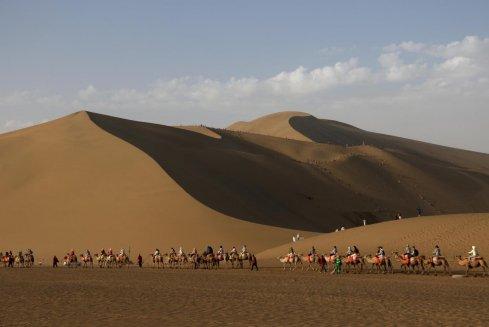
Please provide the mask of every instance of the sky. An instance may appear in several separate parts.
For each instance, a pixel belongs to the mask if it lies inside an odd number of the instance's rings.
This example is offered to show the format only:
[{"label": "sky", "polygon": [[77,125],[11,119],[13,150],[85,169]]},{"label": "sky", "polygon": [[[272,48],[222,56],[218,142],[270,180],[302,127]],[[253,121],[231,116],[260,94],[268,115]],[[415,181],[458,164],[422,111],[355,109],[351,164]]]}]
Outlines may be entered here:
[{"label": "sky", "polygon": [[26,127],[81,110],[88,110],[127,118],[164,124],[202,124],[223,128],[235,121],[252,119],[265,114],[286,110],[304,111],[321,118],[337,120],[368,130],[489,153],[489,1],[257,1],[31,1],[0,1],[0,133]]}]

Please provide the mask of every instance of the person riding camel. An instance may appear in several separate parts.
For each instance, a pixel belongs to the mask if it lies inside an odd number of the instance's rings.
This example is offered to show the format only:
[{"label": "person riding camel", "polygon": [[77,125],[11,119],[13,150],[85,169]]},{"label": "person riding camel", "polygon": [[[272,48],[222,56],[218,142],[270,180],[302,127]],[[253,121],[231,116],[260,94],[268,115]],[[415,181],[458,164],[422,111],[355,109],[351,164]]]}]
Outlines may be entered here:
[{"label": "person riding camel", "polygon": [[197,251],[195,247],[194,247],[191,253],[190,254],[191,256],[196,255],[197,255]]},{"label": "person riding camel", "polygon": [[295,252],[293,248],[294,247],[290,247],[288,255],[289,258],[291,259],[295,257]]},{"label": "person riding camel", "polygon": [[204,251],[204,255],[214,254],[213,251],[212,247],[209,245],[206,247],[205,253]]},{"label": "person riding camel", "polygon": [[178,256],[182,257],[184,254],[183,248],[181,245],[179,248]]},{"label": "person riding camel", "polygon": [[382,246],[379,246],[378,249],[378,253],[377,251],[376,257],[380,259],[381,260],[383,260],[385,256],[385,251]]},{"label": "person riding camel", "polygon": [[432,254],[433,254],[433,258],[432,259],[435,264],[438,260],[440,256],[441,257],[442,256],[440,247],[437,245],[435,245],[435,247]]},{"label": "person riding camel", "polygon": [[109,248],[108,253],[107,252],[108,256],[113,256],[113,252],[112,248]]},{"label": "person riding camel", "polygon": [[107,253],[106,253],[104,248],[102,248],[101,251],[101,256],[107,256]]},{"label": "person riding camel", "polygon": [[334,246],[330,252],[330,257],[335,257],[337,254],[338,253],[337,246]]},{"label": "person riding camel", "polygon": [[312,246],[310,253],[309,251],[309,256],[312,257],[316,256],[316,250],[314,246]]},{"label": "person riding camel", "polygon": [[348,246],[346,254],[346,256],[349,256],[353,254],[353,250],[351,246]]},{"label": "person riding camel", "polygon": [[125,252],[124,248],[121,248],[120,252],[119,253],[120,258],[121,257],[125,257]]},{"label": "person riding camel", "polygon": [[160,256],[160,250],[157,248],[156,247],[154,254],[155,258],[157,256]]},{"label": "person riding camel", "polygon": [[87,249],[85,253],[85,257],[88,258],[92,257],[91,256],[91,254],[89,250]]},{"label": "person riding camel", "polygon": [[225,253],[222,245],[221,244],[217,253],[219,255],[224,255],[224,253]]},{"label": "person riding camel", "polygon": [[469,256],[468,259],[471,260],[475,259],[475,258],[479,257],[479,254],[477,250],[476,251],[476,246],[473,245],[471,251],[468,252]]},{"label": "person riding camel", "polygon": [[243,255],[247,253],[247,249],[246,245],[243,245],[241,253]]},{"label": "person riding camel", "polygon": [[356,245],[354,245],[353,248],[353,253],[359,255],[360,253],[360,252]]},{"label": "person riding camel", "polygon": [[405,259],[410,259],[412,251],[412,250],[409,244],[407,244],[404,250],[404,251],[403,255]]},{"label": "person riding camel", "polygon": [[419,256],[419,252],[415,247],[413,244],[410,255],[412,256],[410,257],[417,257]]}]

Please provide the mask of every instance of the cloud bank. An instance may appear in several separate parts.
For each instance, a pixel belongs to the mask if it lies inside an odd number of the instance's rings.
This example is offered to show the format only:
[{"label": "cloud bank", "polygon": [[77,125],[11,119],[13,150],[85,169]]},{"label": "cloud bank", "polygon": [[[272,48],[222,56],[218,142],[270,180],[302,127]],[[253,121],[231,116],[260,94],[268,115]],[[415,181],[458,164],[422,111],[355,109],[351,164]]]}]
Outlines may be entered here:
[{"label": "cloud bank", "polygon": [[159,79],[144,89],[100,89],[93,85],[89,85],[72,95],[46,94],[30,90],[24,90],[8,94],[0,94],[0,132],[28,126],[35,117],[39,120],[83,109],[142,120],[171,124],[203,123],[216,126],[223,126],[235,120],[249,119],[269,112],[291,109],[306,111],[321,117],[345,121],[367,129],[443,144],[489,152],[489,116],[487,105],[489,98],[489,38],[468,36],[461,40],[444,44],[427,44],[410,41],[387,45],[379,51],[377,63],[362,65],[361,58],[346,58],[333,64],[315,68],[299,67],[290,71],[283,71],[267,78],[243,77],[232,77],[227,80],[216,80],[198,76],[189,76],[168,80]]}]

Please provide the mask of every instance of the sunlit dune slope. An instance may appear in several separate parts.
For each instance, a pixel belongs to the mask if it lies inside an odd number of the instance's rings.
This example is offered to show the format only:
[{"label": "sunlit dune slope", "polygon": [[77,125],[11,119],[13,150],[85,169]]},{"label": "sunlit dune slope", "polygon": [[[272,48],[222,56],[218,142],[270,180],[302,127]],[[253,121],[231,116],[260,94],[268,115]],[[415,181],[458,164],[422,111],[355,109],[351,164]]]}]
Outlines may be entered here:
[{"label": "sunlit dune slope", "polygon": [[477,246],[482,256],[489,257],[489,244],[487,240],[489,233],[489,214],[466,214],[418,217],[407,219],[386,222],[349,229],[343,231],[324,234],[313,237],[294,243],[289,243],[265,251],[259,254],[259,257],[273,264],[273,259],[288,252],[292,245],[297,253],[307,253],[313,245],[322,253],[328,253],[335,244],[341,253],[345,253],[349,245],[356,245],[360,250],[362,254],[373,254],[381,244],[389,255],[394,251],[403,251],[406,245],[414,245],[423,255],[431,255],[433,248],[437,244],[441,247],[443,255],[452,261],[455,255],[466,255],[473,245]]},{"label": "sunlit dune slope", "polygon": [[[224,215],[209,208],[193,198],[162,170],[158,164],[142,151],[97,127],[83,111],[52,122],[0,136],[0,197],[2,236],[0,243],[0,251],[32,248],[45,257],[74,248],[78,250],[89,248],[96,251],[103,247],[127,248],[131,247],[133,256],[137,251],[146,254],[158,247],[162,250],[183,245],[187,250],[194,246],[202,249],[208,242],[216,246],[220,243],[227,247],[240,244],[248,244],[254,251],[287,241],[295,231],[255,224]],[[212,139],[208,137],[195,134],[202,138]]]}]

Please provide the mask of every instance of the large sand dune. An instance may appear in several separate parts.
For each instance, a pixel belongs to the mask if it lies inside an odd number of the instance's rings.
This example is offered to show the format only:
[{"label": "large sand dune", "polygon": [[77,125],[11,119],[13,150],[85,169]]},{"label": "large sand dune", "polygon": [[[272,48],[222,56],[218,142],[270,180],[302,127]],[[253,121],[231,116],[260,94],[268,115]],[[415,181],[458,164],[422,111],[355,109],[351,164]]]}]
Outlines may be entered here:
[{"label": "large sand dune", "polygon": [[[350,228],[360,225],[365,218],[371,223],[391,220],[398,210],[405,216],[414,216],[418,206],[427,214],[489,212],[489,155],[444,147],[367,132],[341,123],[321,120],[303,113],[288,112],[271,115],[246,124],[250,132],[212,129],[204,127],[174,127],[138,122],[92,113],[80,112],[52,122],[0,136],[0,205],[2,212],[0,223],[5,231],[0,247],[24,248],[30,247],[54,254],[65,248],[132,247],[133,251],[149,251],[156,247],[165,248],[182,245],[186,248],[221,243],[226,246],[246,244],[255,252],[285,243],[298,231],[307,236],[317,232],[327,232],[343,226]],[[343,143],[355,144],[352,139],[362,143],[346,147]]]},{"label": "large sand dune", "polygon": [[[466,256],[472,245],[476,245],[482,255],[489,257],[489,244],[487,240],[489,232],[489,213],[481,214],[466,214],[419,217],[379,223],[311,237],[296,243],[289,243],[264,251],[258,255],[268,263],[278,263],[276,257],[288,253],[290,246],[294,247],[297,253],[308,253],[313,245],[322,253],[328,253],[335,244],[341,253],[345,253],[349,245],[356,245],[360,249],[362,254],[373,254],[381,244],[389,254],[393,251],[403,251],[407,244],[416,246],[421,254],[430,255],[437,243],[441,248],[443,253],[452,263],[455,255]],[[455,265],[455,269],[461,269]]]},{"label": "large sand dune", "polygon": [[97,127],[83,111],[49,123],[0,136],[0,197],[2,236],[0,243],[0,250],[33,248],[44,256],[57,253],[74,248],[78,250],[89,248],[97,250],[103,247],[124,248],[132,247],[133,252],[150,251],[156,247],[163,249],[180,246],[203,248],[205,244],[221,242],[227,247],[240,244],[248,244],[254,251],[287,241],[294,231],[255,224],[229,217],[207,207],[193,198],[163,171],[159,165],[143,152]]}]

